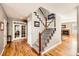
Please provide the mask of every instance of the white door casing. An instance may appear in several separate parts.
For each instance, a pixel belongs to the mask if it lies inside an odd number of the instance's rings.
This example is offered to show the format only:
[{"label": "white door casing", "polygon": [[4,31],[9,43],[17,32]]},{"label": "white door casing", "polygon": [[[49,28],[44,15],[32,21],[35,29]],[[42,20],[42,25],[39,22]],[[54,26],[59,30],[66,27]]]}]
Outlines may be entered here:
[{"label": "white door casing", "polygon": [[6,46],[7,42],[7,20],[4,19],[4,48]]},{"label": "white door casing", "polygon": [[[21,39],[24,38],[20,36],[22,36],[21,32],[22,34],[21,29],[22,25],[26,25],[26,23],[18,21],[14,21],[12,22],[13,26],[13,30],[12,41],[15,40]],[[16,25],[20,26],[17,28],[20,32],[20,33],[19,37],[15,38],[15,33],[16,29],[15,31],[15,25]],[[17,22],[17,24],[13,24],[15,23],[13,22]],[[20,24],[19,25],[19,23],[20,23]]]}]

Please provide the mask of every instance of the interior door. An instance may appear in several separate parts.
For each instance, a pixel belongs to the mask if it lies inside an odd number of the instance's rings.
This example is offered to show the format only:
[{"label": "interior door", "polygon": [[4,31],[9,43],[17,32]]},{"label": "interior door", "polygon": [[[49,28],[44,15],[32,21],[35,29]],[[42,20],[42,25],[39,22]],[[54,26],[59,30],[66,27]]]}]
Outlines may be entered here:
[{"label": "interior door", "polygon": [[21,26],[18,24],[14,24],[13,30],[14,28],[13,34],[14,39],[13,37],[14,40],[20,39],[21,35]]}]

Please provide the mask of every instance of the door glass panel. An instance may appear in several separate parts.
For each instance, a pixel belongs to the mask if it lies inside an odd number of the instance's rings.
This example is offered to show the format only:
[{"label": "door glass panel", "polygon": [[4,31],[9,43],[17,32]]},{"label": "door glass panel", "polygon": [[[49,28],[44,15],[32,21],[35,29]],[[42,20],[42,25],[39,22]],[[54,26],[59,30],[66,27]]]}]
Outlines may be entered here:
[{"label": "door glass panel", "polygon": [[20,37],[20,29],[19,31],[20,27],[19,25],[15,25],[15,38]]},{"label": "door glass panel", "polygon": [[25,37],[25,26],[22,26],[21,29],[21,37]]}]

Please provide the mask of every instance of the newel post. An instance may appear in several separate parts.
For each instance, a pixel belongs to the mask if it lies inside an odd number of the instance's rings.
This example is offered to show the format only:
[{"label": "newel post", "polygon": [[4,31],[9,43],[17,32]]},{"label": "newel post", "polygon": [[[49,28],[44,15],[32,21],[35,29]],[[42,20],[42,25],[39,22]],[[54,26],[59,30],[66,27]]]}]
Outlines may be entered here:
[{"label": "newel post", "polygon": [[39,33],[39,57],[41,54],[41,33]]}]

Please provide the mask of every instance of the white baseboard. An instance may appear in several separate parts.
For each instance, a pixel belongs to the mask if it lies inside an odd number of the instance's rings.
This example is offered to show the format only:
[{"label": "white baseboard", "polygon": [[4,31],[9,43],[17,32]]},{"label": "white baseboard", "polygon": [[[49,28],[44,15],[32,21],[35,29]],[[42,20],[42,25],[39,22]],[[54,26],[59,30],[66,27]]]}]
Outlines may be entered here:
[{"label": "white baseboard", "polygon": [[75,54],[78,56],[79,56],[79,53]]},{"label": "white baseboard", "polygon": [[53,46],[43,52],[42,51],[42,55],[50,50],[54,48],[63,42],[60,42],[62,41],[59,42]]}]

